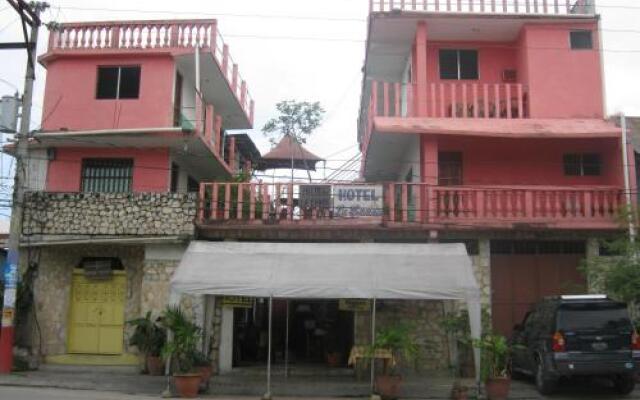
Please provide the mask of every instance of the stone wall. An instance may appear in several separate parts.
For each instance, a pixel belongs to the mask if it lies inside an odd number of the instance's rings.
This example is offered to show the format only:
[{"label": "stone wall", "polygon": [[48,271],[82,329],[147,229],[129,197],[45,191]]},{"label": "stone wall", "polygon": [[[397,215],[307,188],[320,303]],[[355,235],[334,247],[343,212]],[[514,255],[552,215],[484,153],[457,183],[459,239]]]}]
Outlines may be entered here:
[{"label": "stone wall", "polygon": [[[138,317],[140,313],[140,290],[142,278],[142,264],[144,255],[143,246],[118,246],[86,245],[84,246],[61,246],[32,250],[41,252],[34,258],[39,259],[38,276],[34,284],[35,306],[36,315],[40,332],[34,330],[32,343],[35,350],[41,349],[43,356],[66,354],[67,332],[67,324],[69,312],[69,304],[73,271],[83,257],[117,257],[122,261],[127,275],[127,290],[125,310],[125,321]],[[127,341],[131,331],[131,326],[125,326],[124,347],[126,352],[130,351]]]},{"label": "stone wall", "polygon": [[193,235],[196,213],[197,193],[61,193],[31,192],[26,194],[25,199],[23,235],[146,235],[150,236]]},{"label": "stone wall", "polygon": [[[445,301],[419,301],[379,300],[376,315],[376,331],[399,324],[408,324],[412,329],[412,334],[418,346],[418,350],[413,365],[406,362],[400,362],[400,368],[409,373],[422,373],[433,370],[442,370],[448,368],[449,362],[449,353],[448,338],[441,326],[444,311]],[[355,318],[355,345],[368,345],[371,340],[371,321],[370,312],[358,312]]]}]

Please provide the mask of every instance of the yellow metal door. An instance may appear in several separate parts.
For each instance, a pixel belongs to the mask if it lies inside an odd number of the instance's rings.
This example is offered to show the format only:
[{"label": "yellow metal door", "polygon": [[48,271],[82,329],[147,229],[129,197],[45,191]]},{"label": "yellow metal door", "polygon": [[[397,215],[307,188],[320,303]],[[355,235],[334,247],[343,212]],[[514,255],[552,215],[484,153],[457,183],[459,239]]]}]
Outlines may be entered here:
[{"label": "yellow metal door", "polygon": [[89,280],[84,276],[82,271],[76,271],[73,276],[70,309],[68,347],[68,353],[99,354],[121,354],[123,350],[124,320],[124,313],[126,286],[126,277],[123,272],[117,271],[111,279],[103,281]]}]

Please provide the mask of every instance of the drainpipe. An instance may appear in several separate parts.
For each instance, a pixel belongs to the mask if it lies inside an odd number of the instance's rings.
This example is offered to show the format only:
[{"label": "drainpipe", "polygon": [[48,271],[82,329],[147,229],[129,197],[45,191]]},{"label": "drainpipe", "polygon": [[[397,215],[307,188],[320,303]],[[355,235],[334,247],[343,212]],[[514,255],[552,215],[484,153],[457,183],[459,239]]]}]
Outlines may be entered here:
[{"label": "drainpipe", "polygon": [[632,244],[635,243],[636,237],[634,222],[634,218],[632,214],[632,199],[630,185],[628,150],[628,143],[627,130],[626,117],[624,113],[620,113],[622,134],[621,138],[622,142],[623,172],[624,179],[625,199],[627,211],[627,218],[629,235],[629,239]]}]

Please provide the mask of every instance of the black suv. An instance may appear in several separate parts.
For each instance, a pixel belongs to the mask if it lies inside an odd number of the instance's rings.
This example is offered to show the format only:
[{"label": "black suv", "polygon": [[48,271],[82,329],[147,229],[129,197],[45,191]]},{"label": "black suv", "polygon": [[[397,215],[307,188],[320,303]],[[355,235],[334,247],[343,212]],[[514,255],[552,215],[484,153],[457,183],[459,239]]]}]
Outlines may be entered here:
[{"label": "black suv", "polygon": [[626,304],[614,301],[603,295],[578,295],[547,298],[537,304],[525,317],[523,323],[515,326],[511,341],[513,346],[512,368],[514,373],[534,376],[538,391],[542,394],[551,394],[561,378],[577,376],[599,376],[611,378],[618,393],[629,394],[635,387],[635,373],[640,370],[640,340],[629,317]]}]

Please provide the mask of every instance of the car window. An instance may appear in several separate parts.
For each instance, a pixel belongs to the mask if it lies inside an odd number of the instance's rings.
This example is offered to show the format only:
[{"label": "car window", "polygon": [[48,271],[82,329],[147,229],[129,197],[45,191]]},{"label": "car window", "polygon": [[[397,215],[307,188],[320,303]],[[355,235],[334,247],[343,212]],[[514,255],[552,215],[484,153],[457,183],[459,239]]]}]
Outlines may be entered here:
[{"label": "car window", "polygon": [[625,305],[620,303],[578,303],[574,304],[563,304],[558,311],[558,329],[566,331],[603,330],[610,330],[631,329],[631,324],[627,309]]}]

